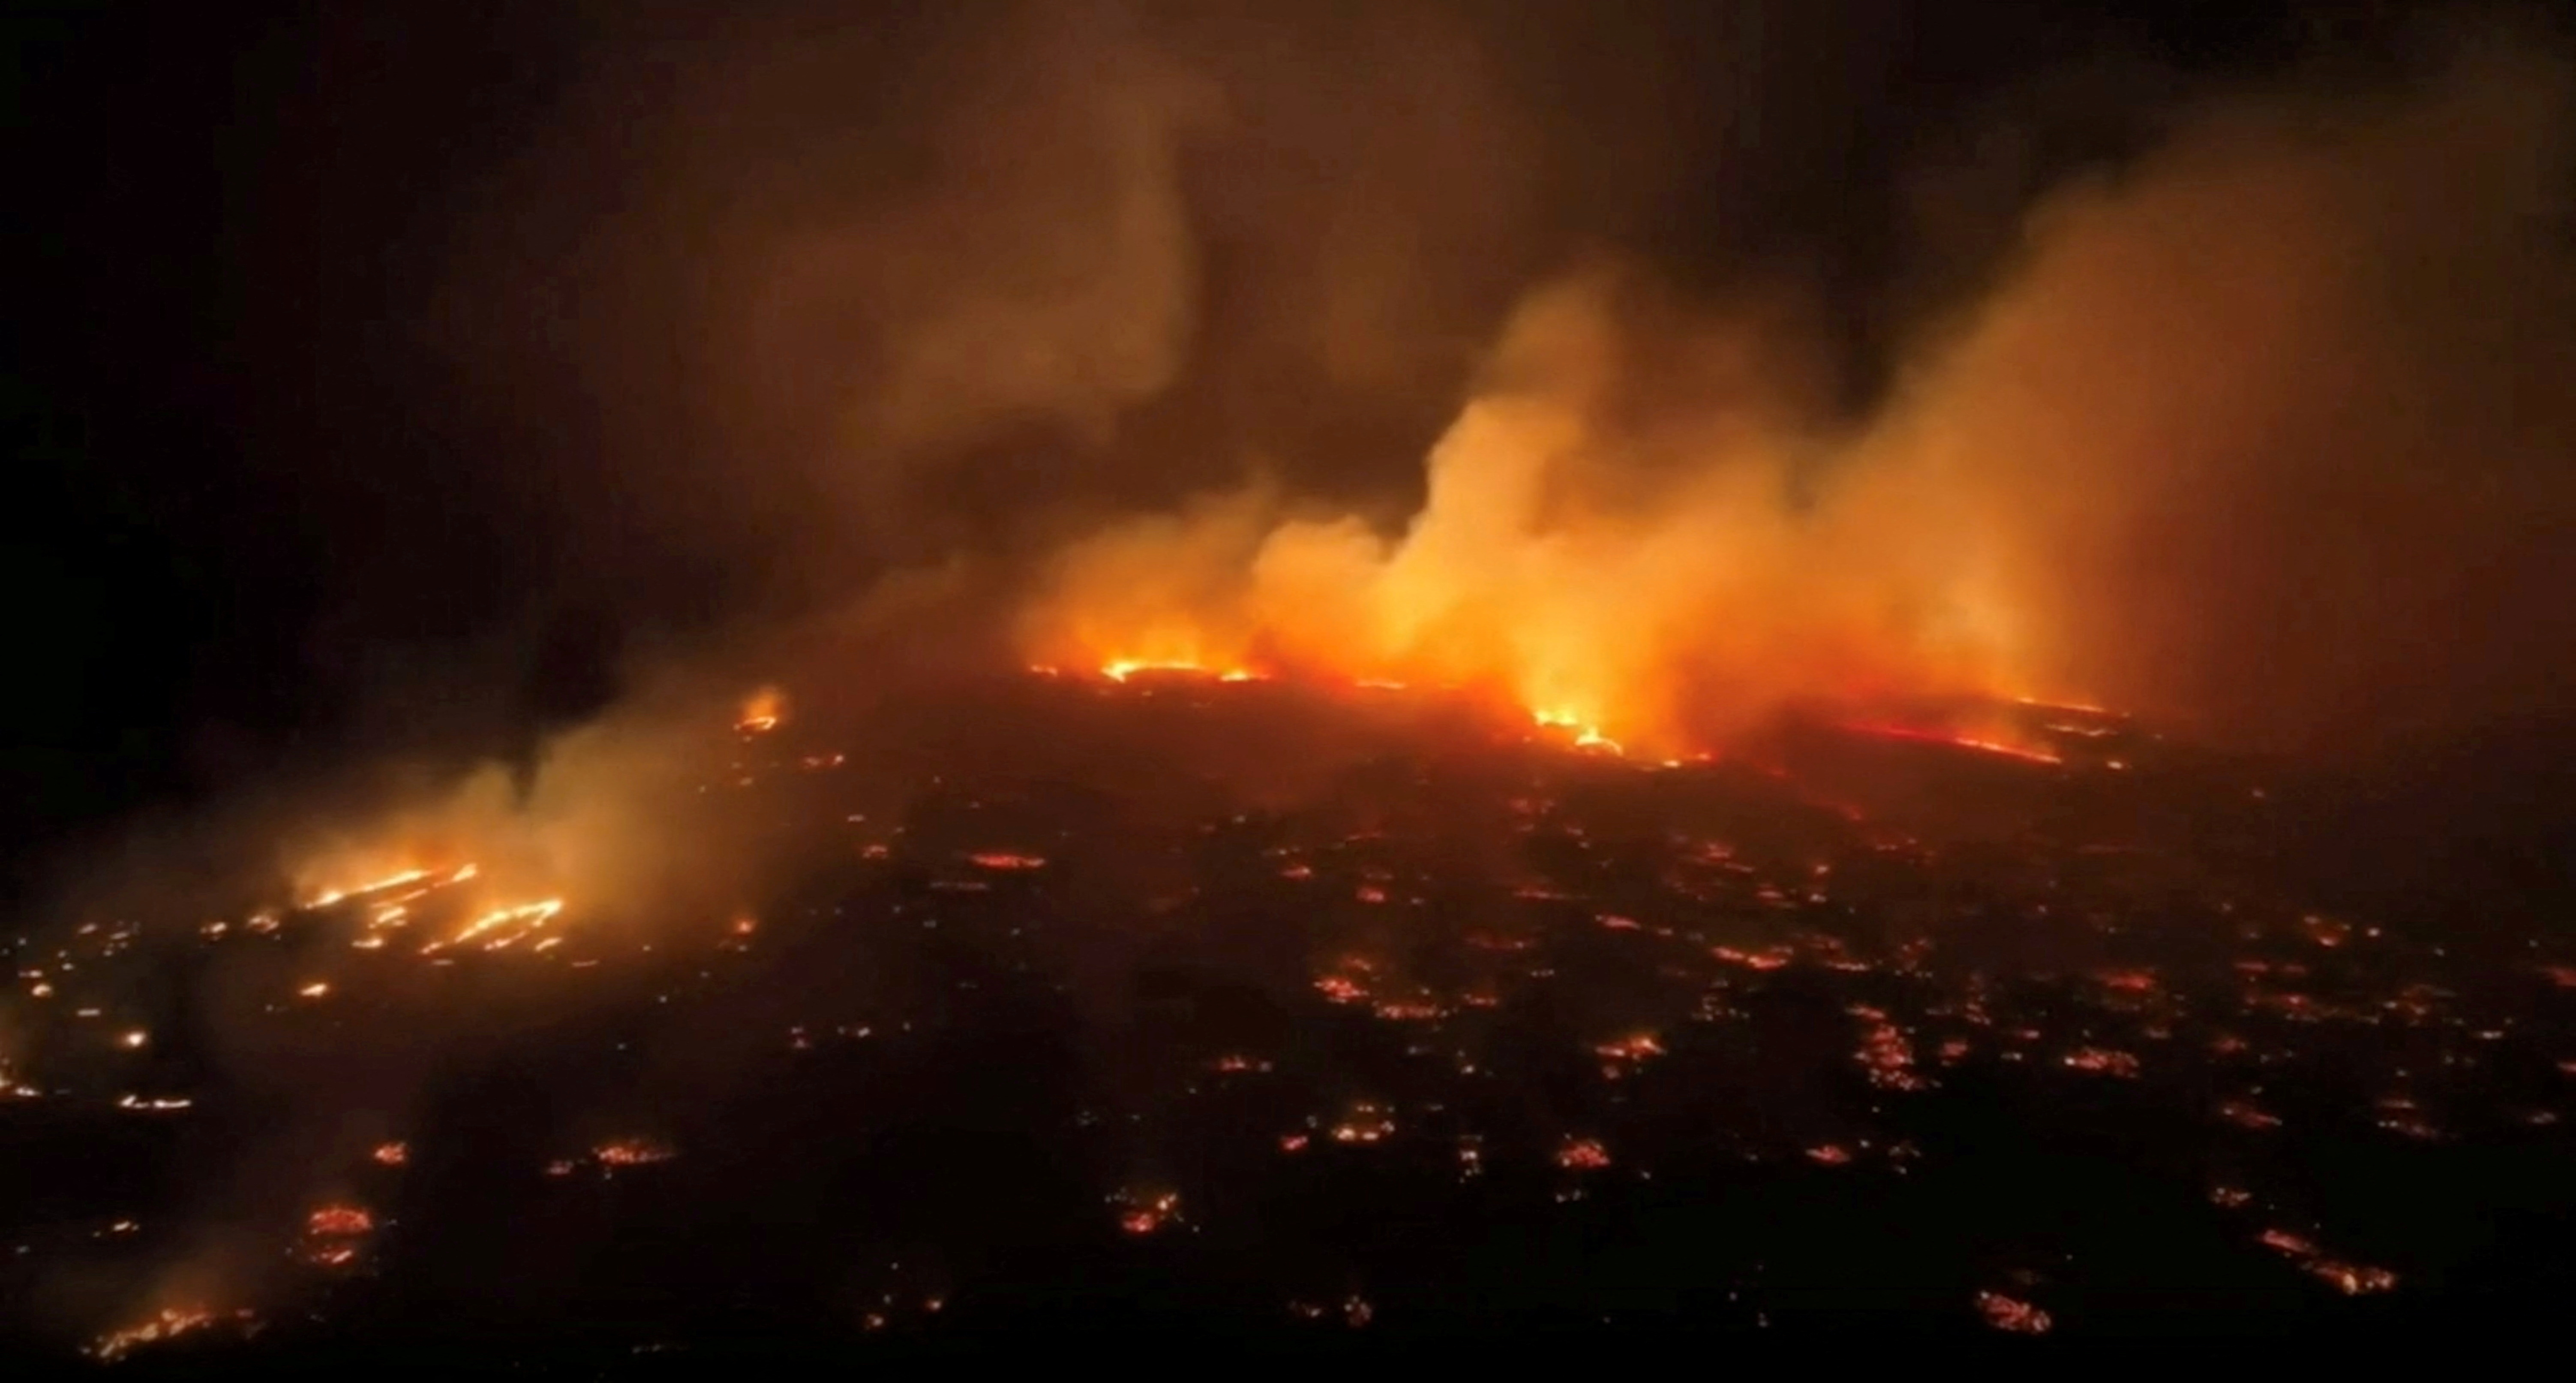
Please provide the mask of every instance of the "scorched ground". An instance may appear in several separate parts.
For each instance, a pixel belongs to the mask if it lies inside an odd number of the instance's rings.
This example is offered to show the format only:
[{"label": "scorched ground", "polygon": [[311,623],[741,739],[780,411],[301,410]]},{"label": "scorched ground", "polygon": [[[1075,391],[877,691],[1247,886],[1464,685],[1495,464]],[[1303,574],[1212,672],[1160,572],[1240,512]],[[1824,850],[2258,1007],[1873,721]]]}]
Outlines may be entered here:
[{"label": "scorched ground", "polygon": [[105,918],[13,949],[0,1119],[15,1174],[0,1195],[0,1294],[12,1347],[138,1366],[414,1357],[596,1368],[777,1350],[878,1354],[1141,1331],[1366,1347],[1402,1340],[1855,1329],[1978,1334],[2268,1333],[2310,1337],[2514,1321],[2567,1279],[2576,961],[2536,933],[2468,943],[2325,907],[2287,861],[2298,809],[2262,766],[2193,753],[2103,711],[2007,707],[2014,743],[1960,742],[1919,720],[1791,719],[1727,753],[1641,764],[1571,727],[1503,723],[1432,694],[1124,667],[951,688],[893,734],[788,712],[778,692],[704,730],[729,767],[650,810],[732,842],[748,822],[776,862],[733,908],[671,911],[531,895],[453,852],[230,915]]}]

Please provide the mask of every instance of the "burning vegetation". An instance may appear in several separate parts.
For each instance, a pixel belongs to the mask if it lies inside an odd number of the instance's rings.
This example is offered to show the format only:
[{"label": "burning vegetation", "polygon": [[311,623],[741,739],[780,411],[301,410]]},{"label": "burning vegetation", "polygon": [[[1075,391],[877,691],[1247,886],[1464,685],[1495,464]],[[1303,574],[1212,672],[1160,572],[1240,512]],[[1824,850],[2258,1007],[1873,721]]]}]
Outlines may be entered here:
[{"label": "burning vegetation", "polygon": [[[2138,736],[2121,772],[1822,725],[1770,746],[1773,762],[1649,762],[1448,713],[1441,691],[1369,693],[1289,676],[1242,684],[1168,670],[1124,679],[1034,676],[970,711],[1052,745],[986,756],[976,727],[926,761],[912,801],[892,818],[861,805],[808,720],[764,734],[760,757],[720,762],[679,810],[750,814],[816,828],[778,889],[653,926],[561,901],[513,902],[510,871],[443,858],[316,887],[227,921],[103,925],[17,959],[21,1001],[47,1021],[9,1065],[18,1107],[73,1121],[222,1119],[240,1096],[186,1076],[192,1033],[114,983],[147,955],[264,976],[244,1025],[280,1061],[376,1067],[423,1039],[507,1068],[589,1048],[592,1074],[548,1077],[549,1110],[624,1105],[614,1074],[643,1040],[686,1077],[654,1100],[656,1132],[530,1150],[436,1104],[390,1111],[406,1136],[342,1142],[315,1183],[368,1190],[308,1201],[280,1231],[292,1262],[360,1299],[438,1247],[457,1206],[407,1199],[414,1166],[474,1167],[525,1215],[570,1224],[583,1204],[661,1216],[767,1196],[755,1167],[780,1167],[779,1195],[872,1167],[915,1238],[1014,1233],[903,1150],[972,1102],[1044,1068],[1040,1051],[1095,1051],[1096,1070],[1046,1076],[1067,1104],[1006,1114],[1036,1162],[989,1166],[975,1184],[1142,1157],[1173,1174],[1089,1191],[1083,1218],[1115,1241],[1184,1256],[1231,1253],[1254,1193],[1338,1204],[1401,1185],[1410,1214],[1470,1222],[1513,1196],[1643,1242],[1726,1188],[1795,1198],[1798,1176],[1865,1179],[1871,1203],[1905,1204],[1977,1164],[1947,1119],[2003,1119],[1985,1137],[2028,1125],[2034,1157],[2073,1120],[2154,1141],[2182,1183],[2141,1170],[2120,1193],[2234,1221],[2222,1239],[2342,1297],[2404,1296],[2431,1269],[2377,1266],[2326,1251],[2301,1192],[2294,1161],[2353,1123],[2413,1158],[2461,1157],[2484,1127],[2555,1140],[2566,1078],[2555,1019],[2493,1007],[2507,992],[2552,1005],[2571,992],[2513,956],[2519,991],[2478,984],[2475,963],[2373,923],[2319,930],[2315,906],[2246,876],[2204,871],[2176,892],[2188,842],[2126,836],[2142,794],[2242,802],[2243,787],[2200,780]],[[1170,793],[1167,757],[1200,738],[1295,743],[1310,716],[1384,738],[1347,761],[1395,764],[1278,801]],[[2076,1270],[1973,1297],[1966,1315],[2006,1334],[2069,1329],[2053,1292],[2084,1289]],[[253,1319],[158,1308],[92,1344],[103,1359]],[[896,1288],[863,1333],[948,1329],[996,1310],[968,1285],[937,1314]],[[1075,734],[1115,746],[1117,811],[1054,787]],[[2024,804],[2011,846],[1927,829],[1981,792]],[[2066,1207],[2036,1182],[2029,1216],[1997,1206],[1973,1234],[2039,1244]],[[321,1081],[298,1089],[322,1126],[379,1118],[376,1090]],[[1143,925],[1166,957],[1103,990],[1097,950]],[[2321,1108],[2302,1071],[2385,1072],[2360,1106]],[[1951,785],[1930,815],[1902,791],[1877,797],[1854,761]],[[1290,1321],[1348,1317],[1307,1284],[1280,1283]],[[1402,1325],[1412,1307],[1394,1280],[1372,1281],[1368,1319]],[[1047,1045],[995,1060],[974,1044],[1034,1023]],[[1421,706],[1443,728],[1360,727],[1390,704]],[[1055,1004],[1067,992],[1110,1004],[1119,1037]],[[1368,1263],[1382,1232],[1355,1221],[1334,1240]],[[753,1134],[821,1119],[850,1131],[830,1139]],[[1757,1272],[1734,1289],[1755,1326],[1770,1300]],[[135,1229],[81,1244],[130,1254],[158,1239]],[[2048,708],[2051,725],[2126,724]],[[532,1034],[488,1047],[488,1022]]]},{"label": "burning vegetation", "polygon": [[[1281,16],[1257,40],[1217,20],[1057,18],[1039,6],[897,81],[857,80],[826,36],[678,73],[651,100],[565,102],[722,116],[581,137],[718,183],[637,196],[613,232],[540,228],[586,248],[537,300],[572,291],[621,304],[495,333],[498,376],[570,374],[585,403],[627,395],[617,363],[674,349],[693,378],[601,433],[654,456],[754,457],[680,503],[641,462],[579,522],[672,523],[675,571],[744,571],[754,609],[858,586],[852,609],[641,672],[606,709],[457,777],[351,792],[213,869],[8,939],[0,1139],[28,1160],[0,1198],[0,1327],[102,1361],[263,1337],[261,1349],[568,1336],[625,1356],[730,1338],[869,1346],[1177,1322],[1450,1337],[1595,1320],[1663,1329],[1842,1328],[1853,1312],[1931,1302],[1947,1328],[2133,1333],[2183,1288],[2267,1320],[2401,1320],[2443,1292],[2545,1305],[2560,1286],[2458,1226],[2575,1227],[2576,954],[2504,881],[2435,864],[2406,907],[2339,889],[2291,751],[2556,704],[2575,359],[2557,192],[2576,86],[2549,45],[2464,39],[2383,93],[2331,81],[2187,90],[2110,139],[2120,175],[1931,167],[1890,203],[1994,248],[1851,254],[1702,281],[1646,246],[1580,254],[1594,216],[1537,216],[1542,190],[1628,177],[1617,140],[1513,118],[1510,46],[1451,43],[1445,18],[1404,39],[1395,78],[1302,60],[1292,81],[1244,54],[1350,46]],[[798,125],[808,81],[938,113],[883,157],[757,158],[763,130]],[[686,331],[625,302],[652,254],[688,249]],[[902,167],[919,201],[864,208],[817,168]],[[1862,311],[1840,280],[1874,255],[1901,281]],[[581,362],[514,355],[615,329]],[[1598,224],[1660,224],[1663,190]]]}]

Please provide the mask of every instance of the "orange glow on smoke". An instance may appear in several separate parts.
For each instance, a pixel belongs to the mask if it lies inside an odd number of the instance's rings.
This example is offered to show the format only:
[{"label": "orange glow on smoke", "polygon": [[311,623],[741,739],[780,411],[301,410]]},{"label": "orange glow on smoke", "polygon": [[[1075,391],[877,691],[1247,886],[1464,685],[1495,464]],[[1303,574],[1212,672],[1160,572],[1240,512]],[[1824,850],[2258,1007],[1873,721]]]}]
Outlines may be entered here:
[{"label": "orange glow on smoke", "polygon": [[746,699],[736,722],[736,729],[745,734],[761,734],[775,729],[784,721],[786,710],[784,693],[776,687],[762,687]]},{"label": "orange glow on smoke", "polygon": [[[1289,508],[1259,488],[1101,530],[1058,554],[1018,629],[1025,660],[1046,669],[1096,669],[1115,682],[1154,669],[1241,680],[1276,674],[1350,685],[1441,686],[1512,710],[1583,749],[1659,760],[1698,752],[1789,704],[1867,706],[1920,698],[2029,699],[2029,651],[1983,527],[1925,468],[1877,467],[1815,506],[1792,500],[1803,463],[1796,439],[1717,408],[1642,434],[1617,421],[1631,342],[1602,286],[1581,281],[1529,299],[1493,353],[1492,384],[1467,402],[1428,456],[1425,503],[1399,532],[1357,516],[1319,517]],[[1979,734],[1964,741],[2038,759],[2041,749]],[[1720,370],[1743,343],[1706,343]]]}]

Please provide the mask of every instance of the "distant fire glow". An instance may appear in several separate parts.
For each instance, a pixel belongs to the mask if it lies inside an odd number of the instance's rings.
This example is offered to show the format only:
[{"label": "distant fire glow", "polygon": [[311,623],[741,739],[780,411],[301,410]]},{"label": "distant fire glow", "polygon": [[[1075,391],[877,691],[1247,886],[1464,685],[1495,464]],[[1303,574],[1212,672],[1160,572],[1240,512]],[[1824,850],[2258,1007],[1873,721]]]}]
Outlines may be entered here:
[{"label": "distant fire glow", "polygon": [[[1790,703],[1869,705],[1891,698],[1978,696],[2061,706],[2070,698],[2034,696],[2023,624],[1980,543],[1984,532],[1926,490],[1932,475],[1892,466],[1815,513],[1794,513],[1781,502],[1786,451],[1717,417],[1694,445],[1679,434],[1658,444],[1687,446],[1698,467],[1657,470],[1635,453],[1645,442],[1604,427],[1600,397],[1612,393],[1623,341],[1607,285],[1582,279],[1532,293],[1494,351],[1497,374],[1513,382],[1469,398],[1427,459],[1428,500],[1401,531],[1281,510],[1261,493],[1226,495],[1101,531],[1063,551],[1019,627],[1030,660],[1044,668],[1094,668],[1114,683],[1159,671],[1243,681],[1277,674],[1351,685],[1437,686],[1510,708],[1583,749],[1659,760],[1702,752],[1751,719]],[[1951,741],[2046,761],[2044,749],[1960,732]]]},{"label": "distant fire glow", "polygon": [[[2547,1319],[2576,1206],[2545,1169],[2576,1164],[2576,938],[2556,845],[2576,642],[2563,595],[2576,530],[2576,35],[2469,18],[2074,20],[2067,43],[2016,41],[2009,7],[965,4],[872,24],[864,6],[586,6],[570,25],[471,12],[396,36],[455,80],[398,83],[349,61],[374,24],[196,26],[74,45],[68,125],[183,166],[96,155],[86,137],[29,206],[63,209],[111,292],[35,396],[154,453],[161,398],[237,426],[204,447],[75,466],[26,508],[119,576],[90,624],[274,678],[184,678],[152,724],[76,659],[30,656],[23,677],[82,713],[30,717],[94,792],[33,793],[0,944],[0,1335],[138,1371],[455,1357],[457,1371],[595,1373],[782,1356],[961,1356],[1000,1339],[1199,1339],[1265,1348],[1370,1325],[1396,1344],[1742,1331],[2041,1343],[2169,1330],[2335,1337]],[[75,530],[167,511],[171,555]],[[161,139],[222,125],[324,138]]]},{"label": "distant fire glow", "polygon": [[736,722],[736,729],[745,734],[765,734],[778,728],[786,717],[786,703],[784,693],[776,687],[762,687],[744,702]]}]

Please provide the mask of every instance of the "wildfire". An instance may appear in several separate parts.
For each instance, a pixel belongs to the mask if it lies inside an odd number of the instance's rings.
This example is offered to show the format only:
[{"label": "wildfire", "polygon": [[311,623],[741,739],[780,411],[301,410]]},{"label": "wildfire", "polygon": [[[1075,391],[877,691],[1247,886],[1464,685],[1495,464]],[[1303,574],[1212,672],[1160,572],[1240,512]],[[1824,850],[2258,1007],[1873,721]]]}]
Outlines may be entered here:
[{"label": "wildfire", "polygon": [[1263,675],[1244,667],[1212,667],[1190,660],[1113,659],[1101,665],[1101,674],[1112,681],[1124,683],[1139,673],[1164,673],[1210,677],[1223,682],[1236,683],[1261,680]]},{"label": "wildfire", "polygon": [[308,1217],[306,1232],[308,1236],[331,1238],[357,1236],[371,1233],[376,1228],[372,1212],[362,1207],[347,1205],[329,1205],[314,1210]]},{"label": "wildfire", "polygon": [[1367,988],[1343,975],[1327,975],[1315,981],[1314,986],[1328,1001],[1338,1004],[1355,1003],[1369,998]]},{"label": "wildfire", "polygon": [[480,939],[486,950],[503,949],[528,936],[562,912],[565,905],[560,898],[496,909],[478,916],[453,936],[443,941],[433,941],[424,946],[421,953],[427,955]]},{"label": "wildfire", "polygon": [[604,1167],[611,1168],[643,1166],[671,1160],[677,1154],[666,1146],[644,1139],[625,1139],[604,1144],[593,1150],[593,1157]]},{"label": "wildfire", "polygon": [[2231,1100],[2220,1103],[2217,1109],[2219,1117],[2242,1128],[2259,1131],[2274,1129],[2281,1126],[2281,1119],[2248,1100]]},{"label": "wildfire", "polygon": [[1624,755],[1625,751],[1620,743],[1603,735],[1598,726],[1588,718],[1572,711],[1560,709],[1540,709],[1531,711],[1533,722],[1541,727],[1573,731],[1572,743],[1578,748],[1602,750],[1613,755]]},{"label": "wildfire", "polygon": [[1760,951],[1748,952],[1726,946],[1712,947],[1712,953],[1717,960],[1757,971],[1770,971],[1786,967],[1794,958],[1794,954],[1788,947],[1775,945]]},{"label": "wildfire", "polygon": [[2119,1050],[2087,1046],[2065,1053],[2062,1062],[2069,1069],[2125,1079],[2136,1079],[2140,1071],[2139,1059],[2133,1054]]},{"label": "wildfire", "polygon": [[2351,1262],[2327,1256],[2318,1245],[2304,1236],[2277,1228],[2264,1230],[2258,1237],[2258,1242],[2294,1260],[2306,1271],[2345,1295],[2373,1294],[2393,1290],[2398,1282],[2397,1275],[2388,1269]]},{"label": "wildfire", "polygon": [[1559,1149],[1556,1160],[1561,1167],[1579,1171],[1599,1170],[1611,1166],[1611,1159],[1603,1143],[1599,1139],[1579,1138],[1567,1140]]},{"label": "wildfire", "polygon": [[1666,1052],[1654,1034],[1634,1034],[1614,1042],[1599,1044],[1594,1048],[1596,1054],[1607,1060],[1640,1063]]},{"label": "wildfire", "polygon": [[310,909],[328,908],[348,899],[370,896],[433,878],[431,870],[408,869],[396,874],[342,888],[328,889],[306,900],[301,906]]},{"label": "wildfire", "polygon": [[1396,1128],[1391,1112],[1382,1106],[1361,1102],[1352,1106],[1347,1117],[1329,1131],[1333,1141],[1348,1145],[1374,1145],[1392,1136]]},{"label": "wildfire", "polygon": [[1119,1208],[1118,1223],[1123,1232],[1137,1236],[1151,1235],[1179,1221],[1181,1199],[1178,1193],[1129,1191],[1111,1198]]},{"label": "wildfire", "polygon": [[193,1100],[185,1097],[147,1097],[128,1093],[118,1098],[118,1107],[124,1110],[142,1112],[167,1112],[185,1110],[193,1107]]},{"label": "wildfire", "polygon": [[1839,727],[1849,733],[1876,738],[1938,745],[1974,751],[2044,765],[2061,765],[2064,761],[2061,756],[2043,747],[2009,743],[2001,740],[1927,730],[1907,726],[1880,724],[1847,724]]},{"label": "wildfire", "polygon": [[763,734],[776,729],[783,723],[786,712],[784,692],[772,686],[759,688],[743,704],[735,726],[738,732],[748,735]]},{"label": "wildfire", "polygon": [[2008,1333],[2045,1334],[2052,1328],[2053,1322],[2048,1312],[2024,1301],[1995,1292],[1979,1292],[1975,1303],[1981,1318],[1991,1327]]},{"label": "wildfire", "polygon": [[1002,872],[1016,872],[1040,869],[1047,864],[1046,857],[999,851],[972,853],[967,857],[970,863],[984,869]]},{"label": "wildfire", "polygon": [[[87,1351],[91,1357],[103,1363],[117,1361],[143,1347],[166,1343],[207,1328],[226,1318],[211,1309],[192,1305],[166,1308],[136,1324],[110,1332],[94,1341]],[[232,1313],[231,1320],[255,1328],[256,1322],[251,1312],[245,1310]]]},{"label": "wildfire", "polygon": [[[2046,601],[2024,602],[1992,524],[1970,521],[1989,497],[1942,485],[1943,466],[1900,436],[1816,504],[1791,504],[1800,448],[1732,410],[1676,409],[1689,426],[1629,431],[1632,341],[1620,284],[1586,275],[1530,294],[1489,352],[1492,382],[1466,401],[1424,460],[1424,503],[1397,533],[1361,514],[1317,514],[1258,486],[1098,529],[1057,553],[1018,629],[1024,661],[1047,669],[1096,668],[1112,682],[1155,670],[1219,678],[1289,675],[1347,688],[1389,684],[1452,689],[1602,753],[1682,762],[1790,704],[1860,707],[1958,697],[2029,703],[2013,710],[2031,718],[2100,716],[2068,696],[2032,696]],[[1671,352],[1658,340],[1657,357],[1678,370],[1720,369],[1693,397],[1740,398],[1740,351]],[[1936,737],[2040,763],[2056,759],[2045,745],[1986,733]]]}]

